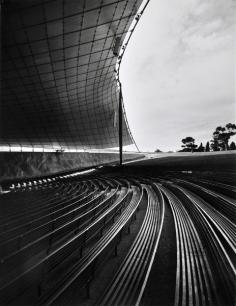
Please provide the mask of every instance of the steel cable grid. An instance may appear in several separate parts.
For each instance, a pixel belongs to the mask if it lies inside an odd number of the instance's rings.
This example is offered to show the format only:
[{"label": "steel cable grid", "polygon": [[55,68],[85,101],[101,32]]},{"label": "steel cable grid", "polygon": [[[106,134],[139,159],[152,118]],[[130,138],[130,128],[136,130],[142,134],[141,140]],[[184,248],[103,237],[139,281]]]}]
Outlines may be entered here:
[{"label": "steel cable grid", "polygon": [[[84,0],[78,0],[75,6],[74,1],[60,0],[36,2],[35,5],[18,2],[14,5],[10,2],[4,2],[2,6],[4,31],[3,38],[3,51],[2,104],[3,118],[0,139],[0,144],[10,146],[18,145],[22,148],[24,146],[56,149],[60,148],[73,149],[108,148],[118,146],[118,126],[114,123],[117,110],[119,89],[115,67],[119,59],[113,52],[113,44],[120,38],[120,49],[126,36],[132,33],[129,28],[135,17],[142,2],[141,0],[128,0],[112,1],[108,3],[101,0],[92,2]],[[123,107],[123,146],[134,142],[130,132]]]}]

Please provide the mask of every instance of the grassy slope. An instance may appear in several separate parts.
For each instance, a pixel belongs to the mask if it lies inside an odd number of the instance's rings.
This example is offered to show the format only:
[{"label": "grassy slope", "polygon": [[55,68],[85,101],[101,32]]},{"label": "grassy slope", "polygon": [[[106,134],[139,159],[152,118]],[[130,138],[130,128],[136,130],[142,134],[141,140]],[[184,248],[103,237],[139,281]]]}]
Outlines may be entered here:
[{"label": "grassy slope", "polygon": [[207,170],[205,169],[214,170],[232,170],[236,171],[236,151],[229,151],[227,152],[218,152],[196,153],[180,153],[162,154],[150,155],[151,157],[144,160],[130,163],[125,166],[128,167],[141,167],[145,166],[150,167],[154,167],[161,170]]},{"label": "grassy slope", "polygon": [[[119,160],[119,155],[110,153],[35,153],[16,153],[11,152],[9,153],[0,153],[0,181],[13,178],[13,179],[18,178],[26,177],[39,176],[51,174],[58,172],[73,170],[102,164],[103,163],[109,163],[114,162]],[[134,154],[125,154],[123,159],[132,159],[137,158],[138,155]]]}]

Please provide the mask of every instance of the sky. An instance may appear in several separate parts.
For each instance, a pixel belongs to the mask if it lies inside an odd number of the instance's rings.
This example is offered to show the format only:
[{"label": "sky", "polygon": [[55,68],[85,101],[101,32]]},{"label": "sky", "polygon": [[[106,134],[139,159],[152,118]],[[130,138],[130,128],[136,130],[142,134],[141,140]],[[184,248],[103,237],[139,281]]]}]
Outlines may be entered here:
[{"label": "sky", "polygon": [[205,143],[211,139],[213,132],[217,126],[235,122],[235,54],[236,48],[234,43],[236,11],[235,1],[231,0],[150,0],[148,5],[135,30],[123,57],[120,74],[122,85],[125,109],[132,134],[138,146],[141,151],[153,151],[157,149],[164,151],[175,151],[181,149],[181,140],[187,136],[192,136],[197,144],[201,142]]}]

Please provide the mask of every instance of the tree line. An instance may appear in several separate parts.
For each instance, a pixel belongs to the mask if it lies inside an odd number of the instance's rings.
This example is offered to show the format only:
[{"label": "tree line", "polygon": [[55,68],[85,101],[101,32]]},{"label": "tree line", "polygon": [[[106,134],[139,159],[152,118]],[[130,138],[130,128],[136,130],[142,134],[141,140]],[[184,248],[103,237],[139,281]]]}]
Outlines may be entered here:
[{"label": "tree line", "polygon": [[184,148],[178,152],[200,152],[219,151],[236,150],[236,145],[234,141],[233,140],[230,144],[230,138],[236,134],[236,125],[231,123],[229,123],[224,126],[226,127],[218,126],[213,133],[212,138],[212,139],[205,144],[205,146],[204,147],[202,141],[199,146],[195,144],[195,140],[193,137],[189,136],[183,139],[182,140],[182,148]]}]

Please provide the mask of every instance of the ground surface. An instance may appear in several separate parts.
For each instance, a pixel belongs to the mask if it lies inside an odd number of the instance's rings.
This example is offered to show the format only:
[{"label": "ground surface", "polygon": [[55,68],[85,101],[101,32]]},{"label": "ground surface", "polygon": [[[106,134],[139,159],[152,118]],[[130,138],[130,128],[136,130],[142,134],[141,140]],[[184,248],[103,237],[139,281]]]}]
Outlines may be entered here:
[{"label": "ground surface", "polygon": [[[0,239],[2,282],[0,282],[0,302],[2,294],[4,301],[11,300],[12,305],[27,305],[26,301],[32,304],[44,304],[48,301],[53,301],[53,305],[107,305],[128,306],[138,304],[143,306],[160,305],[209,305],[234,306],[235,255],[236,175],[236,154],[231,152],[203,154],[175,154],[128,163],[122,167],[112,165],[99,168],[91,174],[79,176],[58,176],[53,180],[37,181],[34,185],[21,185],[12,192],[2,195],[0,207],[0,221],[1,230]],[[105,204],[111,192],[116,192],[116,202],[126,193],[132,192],[132,198],[128,197],[122,209],[114,210],[115,214],[111,220],[107,215],[112,206]],[[89,195],[94,192],[98,195],[104,193],[105,202],[92,197],[92,203]],[[133,212],[137,213],[131,224],[124,218]],[[78,199],[85,191],[86,197],[81,204]],[[111,241],[105,246],[105,238],[114,235]],[[120,220],[124,220],[122,229],[117,231]],[[29,272],[25,271],[25,266],[33,268]],[[59,226],[61,235],[56,235]],[[138,209],[139,200],[143,205]],[[45,263],[39,260],[39,249],[41,258]],[[79,240],[80,234],[83,240]]]},{"label": "ground surface", "polygon": [[155,167],[155,169],[172,170],[189,170],[193,169],[204,170],[211,169],[215,170],[219,169],[223,170],[226,169],[231,170],[236,169],[236,151],[223,151],[221,152],[202,152],[186,153],[182,152],[176,153],[169,153],[149,154],[143,159],[139,161],[133,161],[125,163],[126,166],[135,167]]}]

